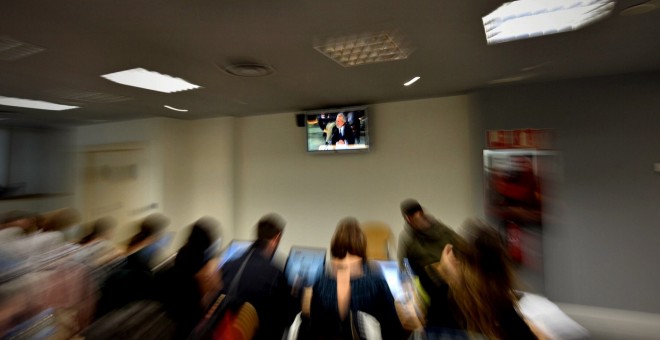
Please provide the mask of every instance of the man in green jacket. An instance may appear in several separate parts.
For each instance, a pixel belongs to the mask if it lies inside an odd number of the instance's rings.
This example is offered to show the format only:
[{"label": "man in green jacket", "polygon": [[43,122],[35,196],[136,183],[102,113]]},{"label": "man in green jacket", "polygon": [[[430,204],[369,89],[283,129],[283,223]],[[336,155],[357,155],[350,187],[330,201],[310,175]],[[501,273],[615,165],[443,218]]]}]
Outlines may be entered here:
[{"label": "man in green jacket", "polygon": [[419,283],[430,300],[426,319],[427,327],[451,328],[455,327],[452,308],[449,304],[447,296],[448,292],[448,287],[431,264],[439,262],[445,245],[451,243],[458,235],[450,228],[431,216],[426,214],[419,202],[413,199],[406,199],[401,204],[401,211],[405,221],[404,229],[399,236],[398,255],[399,264],[404,270],[404,258],[408,261],[412,270],[419,278]]}]

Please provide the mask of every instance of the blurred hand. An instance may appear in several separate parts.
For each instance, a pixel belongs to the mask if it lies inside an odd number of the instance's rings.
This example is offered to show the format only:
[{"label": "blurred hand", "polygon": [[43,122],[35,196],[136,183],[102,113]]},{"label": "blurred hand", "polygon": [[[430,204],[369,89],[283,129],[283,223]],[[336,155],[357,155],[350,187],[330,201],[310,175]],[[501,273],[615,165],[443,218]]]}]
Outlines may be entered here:
[{"label": "blurred hand", "polygon": [[302,315],[307,316],[311,315],[310,314],[311,305],[312,293],[312,287],[305,287],[303,290],[301,312],[302,310]]},{"label": "blurred hand", "polygon": [[409,331],[413,331],[419,329],[423,327],[423,323],[417,314],[414,304],[415,303],[411,300],[405,303],[402,303],[398,301],[395,301],[395,306],[397,314],[401,323],[404,328]]}]

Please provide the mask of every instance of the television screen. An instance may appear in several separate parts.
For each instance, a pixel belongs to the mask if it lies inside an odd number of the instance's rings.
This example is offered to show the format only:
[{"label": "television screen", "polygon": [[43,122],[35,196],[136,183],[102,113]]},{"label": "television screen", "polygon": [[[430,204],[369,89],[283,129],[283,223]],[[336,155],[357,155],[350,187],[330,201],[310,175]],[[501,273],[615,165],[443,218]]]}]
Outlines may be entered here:
[{"label": "television screen", "polygon": [[319,278],[323,275],[325,267],[326,249],[320,248],[313,248],[292,246],[285,267],[284,274],[292,288],[298,287],[311,286]]},{"label": "television screen", "polygon": [[369,136],[367,108],[363,106],[311,111],[305,113],[307,135],[307,151],[312,152],[360,151],[367,151],[370,145]]}]

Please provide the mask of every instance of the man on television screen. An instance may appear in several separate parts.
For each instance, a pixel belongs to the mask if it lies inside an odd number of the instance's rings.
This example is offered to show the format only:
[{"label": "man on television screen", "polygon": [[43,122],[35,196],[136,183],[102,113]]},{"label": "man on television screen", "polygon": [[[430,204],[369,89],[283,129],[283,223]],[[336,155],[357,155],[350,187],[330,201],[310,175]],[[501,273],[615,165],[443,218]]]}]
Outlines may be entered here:
[{"label": "man on television screen", "polygon": [[331,145],[340,145],[355,144],[355,136],[350,126],[346,125],[346,118],[343,113],[338,113],[336,117],[335,126],[332,130],[331,141]]}]

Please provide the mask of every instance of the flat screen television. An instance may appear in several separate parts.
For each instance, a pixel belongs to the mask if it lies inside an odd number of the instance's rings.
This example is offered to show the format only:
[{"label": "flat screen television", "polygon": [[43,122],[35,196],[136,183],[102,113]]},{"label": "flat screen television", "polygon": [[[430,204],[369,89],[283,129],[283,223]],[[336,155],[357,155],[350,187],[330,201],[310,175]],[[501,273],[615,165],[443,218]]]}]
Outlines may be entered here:
[{"label": "flat screen television", "polygon": [[307,152],[324,153],[328,153],[352,151],[368,151],[370,147],[369,130],[368,109],[365,105],[356,107],[349,107],[330,109],[309,111],[304,113],[306,124]]}]

